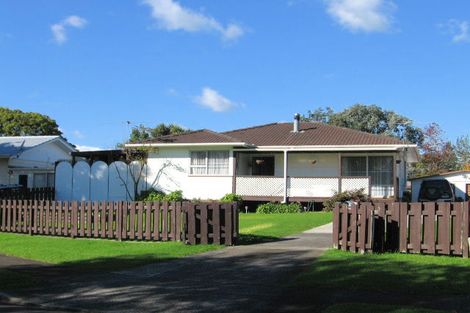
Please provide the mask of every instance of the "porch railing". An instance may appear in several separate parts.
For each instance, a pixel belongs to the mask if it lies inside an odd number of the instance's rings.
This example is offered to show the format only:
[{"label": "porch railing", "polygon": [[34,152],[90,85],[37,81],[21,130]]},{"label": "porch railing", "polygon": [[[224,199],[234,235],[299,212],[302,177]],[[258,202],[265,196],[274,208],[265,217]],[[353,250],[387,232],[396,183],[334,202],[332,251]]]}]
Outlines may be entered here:
[{"label": "porch railing", "polygon": [[[370,192],[370,177],[288,177],[287,182],[287,197],[314,198],[327,198],[332,196],[335,192],[355,190],[363,188],[368,195]],[[236,176],[236,193],[242,196],[263,197],[284,197],[284,177],[260,176]]]}]

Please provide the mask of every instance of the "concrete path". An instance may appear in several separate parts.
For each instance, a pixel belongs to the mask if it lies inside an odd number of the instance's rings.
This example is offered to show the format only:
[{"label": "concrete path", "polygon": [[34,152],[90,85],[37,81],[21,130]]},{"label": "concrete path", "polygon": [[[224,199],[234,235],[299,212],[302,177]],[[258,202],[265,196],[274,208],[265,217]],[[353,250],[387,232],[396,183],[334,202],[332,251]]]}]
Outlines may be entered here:
[{"label": "concrete path", "polygon": [[137,312],[271,312],[289,309],[282,307],[283,291],[282,286],[297,274],[311,264],[313,260],[331,245],[331,223],[298,235],[287,237],[279,241],[253,245],[229,247],[225,249],[188,257],[169,262],[157,263],[130,270],[111,273],[103,276],[89,277],[87,282],[69,283],[62,281],[56,285],[32,291],[26,298],[29,303],[36,304],[50,311],[65,311],[118,312],[128,311]]}]

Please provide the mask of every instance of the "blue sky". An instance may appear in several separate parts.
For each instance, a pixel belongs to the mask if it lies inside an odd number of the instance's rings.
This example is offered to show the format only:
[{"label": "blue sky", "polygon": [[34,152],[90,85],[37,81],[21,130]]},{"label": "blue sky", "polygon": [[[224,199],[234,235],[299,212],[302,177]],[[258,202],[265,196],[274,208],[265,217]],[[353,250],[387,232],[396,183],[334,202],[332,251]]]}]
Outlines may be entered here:
[{"label": "blue sky", "polygon": [[222,1],[184,0],[133,0],[111,1],[81,0],[1,0],[0,5],[0,106],[44,113],[56,119],[67,138],[76,145],[108,148],[126,139],[129,131],[128,121],[134,126],[140,124],[153,126],[161,122],[179,124],[192,129],[208,128],[219,131],[278,121],[290,121],[295,112],[303,113],[321,106],[330,106],[339,111],[355,103],[376,104],[412,118],[420,128],[431,122],[438,122],[451,140],[469,133],[470,107],[470,1],[447,1],[445,6],[441,0],[414,1],[356,0],[226,0]]}]

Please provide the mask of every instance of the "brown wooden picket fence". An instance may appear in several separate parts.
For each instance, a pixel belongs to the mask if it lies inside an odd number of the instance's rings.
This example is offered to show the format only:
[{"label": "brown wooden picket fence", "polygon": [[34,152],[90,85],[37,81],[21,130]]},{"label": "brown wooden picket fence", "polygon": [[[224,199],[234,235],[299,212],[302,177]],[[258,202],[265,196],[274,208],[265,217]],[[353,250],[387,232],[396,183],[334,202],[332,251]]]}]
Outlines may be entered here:
[{"label": "brown wooden picket fence", "polygon": [[470,206],[469,202],[442,203],[427,202],[423,203],[361,203],[357,205],[337,204],[334,210],[333,225],[333,244],[338,249],[356,252],[374,252],[397,251],[405,253],[417,253],[439,255],[454,255],[469,258],[469,214]]},{"label": "brown wooden picket fence", "polygon": [[183,241],[190,244],[220,244],[231,245],[235,244],[238,237],[238,209],[236,203],[224,203],[212,202],[208,203],[172,202],[82,202],[23,200],[0,200],[0,232],[23,233],[33,235],[42,235],[63,236],[75,238],[96,238],[126,240],[163,241]]},{"label": "brown wooden picket fence", "polygon": [[55,189],[51,187],[45,187],[43,188],[28,188],[0,189],[0,199],[21,200],[54,200],[55,196]]}]

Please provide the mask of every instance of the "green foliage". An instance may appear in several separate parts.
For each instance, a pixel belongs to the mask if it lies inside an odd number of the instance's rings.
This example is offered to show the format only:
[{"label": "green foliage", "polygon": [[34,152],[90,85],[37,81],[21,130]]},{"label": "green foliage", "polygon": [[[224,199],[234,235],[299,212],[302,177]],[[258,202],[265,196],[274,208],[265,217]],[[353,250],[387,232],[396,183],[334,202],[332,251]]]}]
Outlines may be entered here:
[{"label": "green foliage", "polygon": [[264,203],[266,204],[262,204],[257,207],[256,213],[264,214],[283,213],[300,213],[301,211],[301,205],[298,203],[288,203],[290,204],[282,203]]},{"label": "green foliage", "polygon": [[470,165],[470,138],[467,134],[466,136],[462,136],[457,138],[456,143],[454,147],[454,151],[457,159],[458,167],[459,170],[467,170]]},{"label": "green foliage", "polygon": [[169,201],[183,201],[183,195],[181,190],[177,190],[170,193],[164,197],[164,200]]},{"label": "green foliage", "polygon": [[225,195],[220,199],[220,202],[229,203],[236,202],[240,202],[242,201],[242,197],[239,195],[233,193],[229,193]]},{"label": "green foliage", "polygon": [[418,163],[410,169],[409,177],[416,177],[437,174],[458,169],[457,157],[452,144],[443,137],[443,131],[437,123],[432,123],[424,129],[424,141],[420,148],[421,157]]},{"label": "green foliage", "polygon": [[336,126],[350,128],[374,134],[381,134],[396,137],[402,140],[406,140],[410,142],[420,144],[423,140],[423,133],[421,129],[412,125],[412,121],[408,118],[392,111],[388,111],[376,105],[370,105],[356,104],[340,112],[334,112],[329,106],[325,109],[319,108],[313,111],[308,111],[307,115],[303,116],[303,120],[321,122]]},{"label": "green foliage", "polygon": [[351,191],[337,192],[330,198],[324,202],[323,203],[324,209],[325,211],[329,211],[333,210],[333,209],[338,202],[343,203],[348,201],[361,202],[366,202],[370,200],[368,196],[364,193],[364,188],[359,189]]},{"label": "green foliage", "polygon": [[52,119],[48,116],[32,112],[24,112],[20,110],[13,110],[4,107],[0,107],[0,136],[27,136],[50,135],[60,135],[62,134],[55,120]]},{"label": "green foliage", "polygon": [[138,201],[183,201],[184,199],[181,190],[174,191],[168,194],[165,194],[164,192],[152,189],[147,191],[142,192],[138,198]]},{"label": "green foliage", "polygon": [[162,123],[157,125],[157,126],[153,128],[144,126],[142,124],[133,128],[131,131],[130,137],[128,143],[135,143],[142,142],[153,139],[163,136],[184,133],[191,130],[187,129],[175,124],[166,124]]}]

